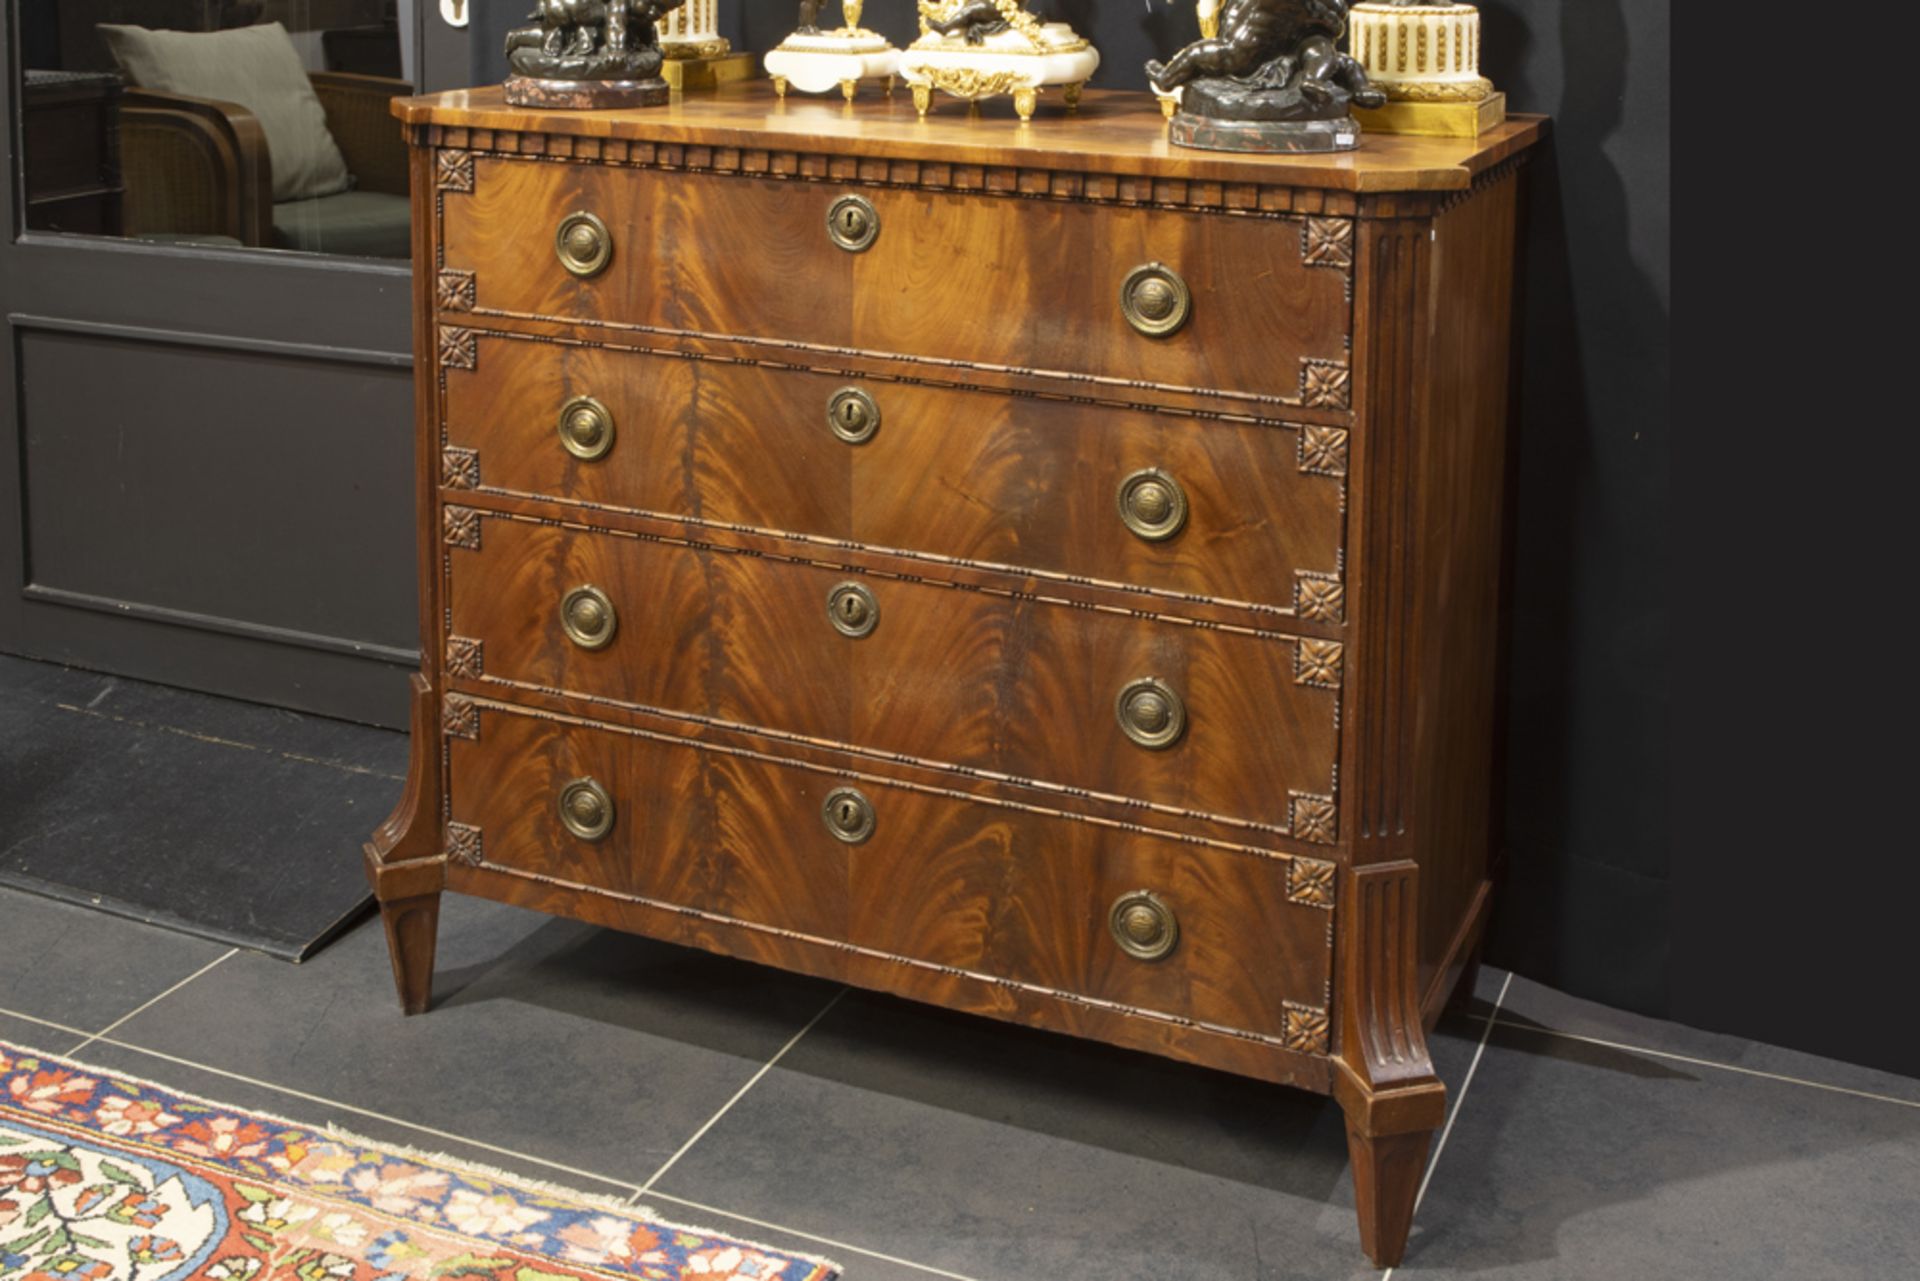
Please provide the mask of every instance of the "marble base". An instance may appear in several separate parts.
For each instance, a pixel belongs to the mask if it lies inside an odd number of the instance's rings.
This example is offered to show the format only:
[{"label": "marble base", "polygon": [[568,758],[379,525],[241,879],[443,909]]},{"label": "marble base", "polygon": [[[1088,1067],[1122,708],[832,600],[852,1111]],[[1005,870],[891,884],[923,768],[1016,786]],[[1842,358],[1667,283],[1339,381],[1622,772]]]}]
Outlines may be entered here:
[{"label": "marble base", "polygon": [[879,34],[861,29],[809,35],[795,33],[764,57],[765,68],[780,96],[784,97],[790,87],[804,93],[821,94],[839,88],[848,101],[852,101],[862,80],[885,80],[890,91],[899,66],[900,52]]},{"label": "marble base", "polygon": [[1385,107],[1374,109],[1355,108],[1354,114],[1367,131],[1375,133],[1426,136],[1474,138],[1504,122],[1506,115],[1504,94],[1495,92],[1476,102],[1410,102],[1390,101]]},{"label": "marble base", "polygon": [[671,92],[666,80],[659,78],[644,80],[547,80],[515,75],[505,81],[503,87],[506,102],[511,105],[566,110],[609,110],[661,105],[668,102]]},{"label": "marble base", "polygon": [[913,90],[916,109],[924,116],[931,107],[934,90],[972,102],[998,96],[1010,96],[1023,123],[1034,115],[1041,90],[1060,86],[1068,109],[1077,108],[1083,86],[1100,65],[1100,53],[1064,24],[1050,23],[1041,28],[1039,45],[1017,31],[1009,30],[986,38],[980,45],[968,45],[961,36],[925,36],[901,54],[899,73]]},{"label": "marble base", "polygon": [[1169,139],[1174,145],[1205,150],[1264,153],[1324,153],[1357,149],[1362,131],[1359,122],[1347,117],[1331,120],[1287,121],[1256,121],[1221,119],[1193,115],[1183,110],[1174,114],[1169,125]]}]

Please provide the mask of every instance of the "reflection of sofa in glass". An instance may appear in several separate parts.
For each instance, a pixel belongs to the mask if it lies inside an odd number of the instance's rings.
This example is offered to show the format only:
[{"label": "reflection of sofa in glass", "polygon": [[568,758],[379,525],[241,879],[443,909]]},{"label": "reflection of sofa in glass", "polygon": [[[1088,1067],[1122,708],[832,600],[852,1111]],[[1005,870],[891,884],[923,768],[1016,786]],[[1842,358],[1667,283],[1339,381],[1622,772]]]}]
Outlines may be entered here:
[{"label": "reflection of sofa in glass", "polygon": [[407,155],[400,128],[388,111],[391,98],[412,92],[405,82],[352,74],[315,72],[308,75],[325,111],[327,127],[356,181],[352,190],[305,200],[274,204],[270,150],[255,114],[242,105],[130,87],[122,103],[121,155],[126,194],[126,234],[145,237],[190,238],[230,237],[241,244],[368,256],[406,257],[410,246]]}]

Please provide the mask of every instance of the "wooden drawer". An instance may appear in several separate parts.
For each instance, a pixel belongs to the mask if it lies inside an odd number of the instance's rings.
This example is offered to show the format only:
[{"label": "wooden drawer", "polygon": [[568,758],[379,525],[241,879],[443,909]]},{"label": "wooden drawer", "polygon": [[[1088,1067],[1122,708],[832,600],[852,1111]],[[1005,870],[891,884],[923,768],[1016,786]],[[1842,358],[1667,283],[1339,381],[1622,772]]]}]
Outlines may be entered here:
[{"label": "wooden drawer", "polygon": [[[601,531],[468,510],[454,511],[460,546],[448,553],[451,645],[477,649],[473,663],[489,681],[516,682],[1051,784],[1138,799],[1177,811],[1221,815],[1282,831],[1298,818],[1289,793],[1329,794],[1336,753],[1341,646],[1105,610],[1069,607],[1011,594],[895,578],[638,534]],[[1187,732],[1170,747],[1150,751],[1123,735],[1115,710],[1122,690],[1143,677],[1164,681],[1187,706]],[[603,591],[618,619],[611,641],[600,649],[584,649],[566,636],[559,617],[562,598],[585,584]],[[867,587],[878,606],[878,625],[860,639],[841,634],[829,619],[829,593],[847,581]]]},{"label": "wooden drawer", "polygon": [[[1299,573],[1324,597],[1341,564],[1346,430],[1332,427],[1216,423],[988,393],[837,377],[503,335],[481,335],[472,371],[450,371],[446,380],[446,441],[461,453],[455,481],[493,490],[554,497],[1148,588],[1171,597],[1205,596],[1292,612]],[[1170,538],[1150,524],[1137,536],[1123,522],[1118,495],[1126,479],[1150,468],[1166,473],[1184,496],[1187,518]],[[584,398],[597,402],[613,425],[605,454],[584,461],[562,446],[559,418]],[[848,443],[828,425],[835,396],[851,387],[869,398],[879,420],[863,443]]]},{"label": "wooden drawer", "polygon": [[[1215,848],[771,761],[750,754],[482,705],[474,738],[449,742],[450,848],[458,859],[815,940],[867,949],[917,964],[1007,980],[1293,1041],[1293,1048],[1325,1051],[1331,864]],[[1107,923],[1116,899],[1150,890],[1176,918],[1178,942],[1162,960],[1138,960],[1119,947]],[[595,780],[612,803],[612,826],[599,840],[581,839],[555,817],[562,790],[580,777]],[[828,831],[821,810],[831,792],[850,785],[870,802],[874,819],[869,838],[850,845]]]},{"label": "wooden drawer", "polygon": [[[1256,394],[1344,409],[1350,316],[1351,224],[1343,219],[1223,214],[688,173],[670,175],[609,166],[478,157],[470,194],[447,194],[442,265],[460,286],[445,295],[469,310],[623,325],[785,345],[803,360],[849,350],[917,357],[939,377],[964,381],[970,364],[1006,367],[1104,383],[1113,394]],[[1177,271],[1191,294],[1191,319],[1171,336],[1143,336],[1122,312],[1122,289],[1135,269],[1154,262]],[[556,257],[556,232],[577,211],[602,221],[612,244],[608,265],[592,278],[577,278]],[[880,228],[869,249],[849,253],[828,239],[828,215],[836,200],[849,194],[870,200]]]}]

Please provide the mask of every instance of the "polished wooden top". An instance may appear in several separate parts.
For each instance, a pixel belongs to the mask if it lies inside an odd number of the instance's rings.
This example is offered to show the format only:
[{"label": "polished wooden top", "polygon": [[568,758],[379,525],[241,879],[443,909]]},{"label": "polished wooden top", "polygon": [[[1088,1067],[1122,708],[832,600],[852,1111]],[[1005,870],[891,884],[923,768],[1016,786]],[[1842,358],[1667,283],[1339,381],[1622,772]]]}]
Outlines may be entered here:
[{"label": "polished wooden top", "polygon": [[1089,89],[1076,115],[1068,115],[1057,94],[1043,95],[1041,111],[1029,125],[1019,124],[1007,99],[990,100],[974,113],[958,100],[937,95],[934,111],[922,121],[905,91],[889,97],[873,86],[849,107],[836,94],[829,98],[777,97],[768,81],[747,81],[710,91],[679,95],[664,107],[586,113],[509,107],[499,86],[395,100],[394,113],[409,124],[740,148],[782,146],[862,157],[1063,170],[1089,169],[1172,180],[1230,182],[1324,188],[1352,192],[1444,191],[1468,188],[1476,174],[1537,143],[1546,131],[1545,117],[1516,116],[1475,140],[1369,134],[1357,151],[1331,155],[1244,155],[1172,147],[1158,103],[1150,93]]}]

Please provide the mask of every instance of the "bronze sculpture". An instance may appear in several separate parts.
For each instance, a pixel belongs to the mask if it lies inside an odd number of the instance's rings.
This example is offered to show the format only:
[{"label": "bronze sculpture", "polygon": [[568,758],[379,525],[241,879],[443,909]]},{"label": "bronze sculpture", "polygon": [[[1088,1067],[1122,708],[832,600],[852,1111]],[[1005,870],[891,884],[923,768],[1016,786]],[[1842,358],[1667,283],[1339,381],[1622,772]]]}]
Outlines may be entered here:
[{"label": "bronze sculpture", "polygon": [[1362,65],[1337,47],[1347,26],[1348,0],[1227,0],[1220,14],[1219,35],[1192,42],[1165,62],[1150,61],[1146,68],[1150,83],[1164,98],[1178,95],[1180,107],[1169,132],[1175,144],[1215,149],[1266,151],[1330,151],[1357,147],[1359,130],[1349,108],[1383,106],[1386,95],[1371,84]]},{"label": "bronze sculpture", "polygon": [[927,29],[943,36],[961,32],[969,45],[980,45],[987,37],[1008,30],[1011,23],[995,0],[971,0],[944,19],[928,17],[923,20]]},{"label": "bronze sculpture", "polygon": [[821,34],[818,23],[819,13],[827,0],[801,0],[799,7],[799,19],[796,29],[797,34],[812,35]]},{"label": "bronze sculpture", "polygon": [[661,15],[681,7],[685,0],[537,0],[529,24],[509,31],[505,47],[513,74],[504,85],[507,101],[514,105],[585,109],[657,105],[667,101],[671,91],[660,73],[663,60],[656,24]]}]

